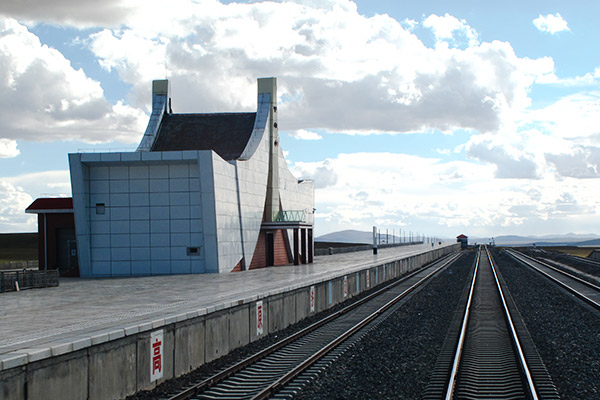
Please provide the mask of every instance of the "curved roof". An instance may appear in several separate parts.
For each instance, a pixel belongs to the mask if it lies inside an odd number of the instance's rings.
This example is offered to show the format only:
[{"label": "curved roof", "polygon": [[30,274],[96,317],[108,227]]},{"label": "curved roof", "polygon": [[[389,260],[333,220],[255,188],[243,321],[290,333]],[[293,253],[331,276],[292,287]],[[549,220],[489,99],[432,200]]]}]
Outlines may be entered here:
[{"label": "curved roof", "polygon": [[253,131],[256,113],[229,113],[207,114],[164,114],[154,143],[150,151],[212,150],[226,160],[233,160],[238,159],[246,147]]}]

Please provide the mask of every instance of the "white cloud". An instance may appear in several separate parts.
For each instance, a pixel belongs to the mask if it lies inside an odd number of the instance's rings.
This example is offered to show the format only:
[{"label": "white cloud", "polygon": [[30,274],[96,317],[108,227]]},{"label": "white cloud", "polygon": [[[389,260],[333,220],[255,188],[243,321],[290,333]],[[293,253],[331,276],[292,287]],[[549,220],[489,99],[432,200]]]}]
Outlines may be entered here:
[{"label": "white cloud", "polygon": [[593,92],[582,92],[566,96],[559,99],[546,107],[525,112],[522,117],[521,125],[535,123],[541,126],[546,134],[550,134],[554,137],[559,138],[575,140],[581,143],[591,143],[600,144],[594,136],[600,134],[600,92],[595,91]]},{"label": "white cloud", "polygon": [[87,77],[81,69],[75,70],[66,58],[56,50],[41,44],[38,38],[15,20],[0,16],[0,138],[12,140],[19,139],[39,141],[68,140],[75,139],[86,142],[105,142],[116,140],[128,143],[137,142],[142,134],[147,117],[141,110],[119,103],[112,105],[107,102],[100,84]]},{"label": "white cloud", "polygon": [[322,138],[323,137],[316,132],[302,129],[301,129],[291,132],[290,132],[290,136],[296,139],[303,140],[321,140]]},{"label": "white cloud", "polygon": [[530,153],[525,149],[508,141],[487,135],[476,135],[471,138],[465,147],[468,156],[477,160],[492,164],[496,167],[495,178],[505,179],[509,178],[518,179],[539,179],[540,176],[538,171],[539,167],[534,154]]},{"label": "white cloud", "polygon": [[104,25],[117,26],[128,18],[134,10],[132,3],[121,0],[105,0],[100,7],[97,1],[91,0],[55,0],[51,1],[39,0],[3,0],[0,4],[0,14],[20,19],[31,20],[40,20],[60,24],[67,24],[80,27]]},{"label": "white cloud", "polygon": [[[419,223],[449,232],[456,227],[472,227],[471,235],[498,226],[508,229],[534,222],[560,220],[571,209],[577,219],[581,212],[599,211],[593,193],[598,193],[598,179],[587,179],[583,186],[576,180],[597,175],[600,140],[600,94],[590,93],[568,96],[542,109],[530,111],[532,86],[536,84],[580,85],[597,83],[598,71],[574,78],[557,78],[552,58],[520,58],[508,42],[479,42],[477,33],[466,21],[450,15],[427,17],[422,24],[433,32],[438,44],[430,49],[413,33],[415,21],[398,21],[386,15],[360,16],[354,3],[349,0],[224,3],[214,0],[175,0],[166,7],[160,1],[109,1],[91,6],[89,0],[72,1],[10,0],[0,3],[0,13],[30,20],[101,27],[79,43],[88,47],[102,67],[116,74],[133,89],[127,103],[108,104],[100,84],[75,68],[57,51],[45,46],[21,24],[6,18],[0,19],[0,138],[0,157],[17,153],[16,140],[64,140],[137,142],[146,126],[152,79],[170,77],[174,112],[209,112],[255,110],[257,76],[278,76],[280,123],[299,139],[317,138],[316,130],[351,133],[418,132],[435,129],[450,133],[457,128],[468,129],[472,138],[459,148],[472,158],[472,162],[450,162],[390,153],[343,154],[322,162],[293,164],[296,172],[315,179],[318,215],[323,226],[347,224],[368,229],[376,221],[396,221],[403,226]],[[68,193],[68,175],[4,178],[11,194]],[[556,15],[541,17],[548,32],[557,32]]]},{"label": "white cloud", "polygon": [[69,171],[62,170],[33,173],[9,177],[0,177],[0,232],[33,232],[37,231],[37,219],[35,215],[25,213],[25,209],[32,203],[34,199],[41,197],[70,197],[71,193],[70,176]]},{"label": "white cloud", "polygon": [[0,158],[12,158],[17,156],[20,154],[20,150],[18,148],[17,143],[15,140],[5,139],[0,139]]},{"label": "white cloud", "polygon": [[566,21],[562,17],[559,13],[553,14],[548,14],[544,16],[540,14],[539,17],[533,20],[533,23],[536,28],[542,32],[546,32],[551,34],[555,34],[562,31],[568,31],[570,30]]},{"label": "white cloud", "polygon": [[[255,106],[256,78],[262,76],[278,76],[282,124],[291,130],[325,129],[330,131],[369,134],[375,132],[415,132],[430,129],[446,131],[463,128],[486,132],[498,131],[506,114],[530,105],[529,92],[532,84],[553,72],[553,64],[546,59],[530,60],[517,57],[509,43],[502,42],[478,43],[476,31],[466,23],[448,14],[441,16],[431,15],[424,22],[440,41],[466,41],[468,47],[463,49],[440,46],[430,49],[404,24],[386,15],[364,16],[358,13],[356,4],[348,0],[317,2],[290,1],[222,4],[215,0],[179,0],[167,7],[156,1],[106,4],[98,13],[104,15],[105,8],[126,7],[127,12],[111,21],[121,27],[116,28],[99,18],[97,24],[107,27],[83,39],[105,69],[117,72],[123,81],[132,86],[131,105],[119,104],[111,106],[105,101],[99,84],[86,77],[83,71],[73,69],[65,58],[54,50],[40,45],[39,40],[21,26],[9,28],[14,45],[9,48],[4,62],[20,84],[18,88],[24,109],[16,114],[22,118],[9,126],[7,138],[45,137],[49,139],[64,137],[90,141],[118,140],[136,142],[144,129],[146,118],[139,109],[148,109],[152,79],[170,76],[174,112],[200,112],[252,110]],[[39,3],[35,2],[29,18],[41,18],[38,9],[49,11],[45,20],[59,17]],[[95,19],[91,13],[73,16],[83,24]],[[35,85],[31,73],[45,86]],[[17,126],[32,127],[23,133]],[[10,2],[13,12],[17,4]]]},{"label": "white cloud", "polygon": [[469,26],[466,20],[462,19],[460,20],[453,16],[447,13],[443,16],[432,14],[423,21],[423,26],[432,30],[437,42],[442,42],[450,44],[456,47],[464,42],[469,47],[478,45],[478,34],[473,28]]},{"label": "white cloud", "polygon": [[443,47],[429,49],[404,24],[385,15],[368,17],[358,14],[355,3],[345,0],[307,3],[298,1],[219,4],[215,1],[188,2],[181,0],[179,5],[186,13],[175,14],[172,10],[156,12],[154,2],[144,6],[144,18],[136,14],[121,29],[106,29],[90,36],[90,48],[105,68],[117,72],[122,79],[133,86],[135,106],[147,106],[150,96],[150,80],[164,76],[166,64],[172,85],[173,106],[176,112],[199,112],[252,110],[255,106],[255,78],[262,76],[278,76],[282,124],[292,130],[324,129],[340,132],[412,132],[430,129],[449,131],[458,128],[470,128],[485,132],[498,130],[505,111],[528,107],[530,86],[539,78],[553,72],[553,64],[546,59],[532,60],[517,58],[510,44],[502,42],[478,43],[476,32],[464,21],[448,15],[442,17],[430,16],[427,23],[441,40],[466,40],[470,46],[465,49]]},{"label": "white cloud", "polygon": [[25,213],[25,208],[32,203],[33,199],[28,193],[24,192],[22,188],[15,186],[0,177],[0,232],[26,231],[33,232],[37,231],[36,217]]},{"label": "white cloud", "polygon": [[31,198],[46,197],[71,197],[71,191],[70,174],[68,170],[53,170],[26,174],[11,177],[5,177],[0,179],[28,194]]},{"label": "white cloud", "polygon": [[593,178],[600,178],[600,147],[592,147],[576,146],[574,150],[570,153],[546,154],[547,161],[553,165],[559,175],[565,177],[571,177],[580,179]]},{"label": "white cloud", "polygon": [[326,160],[322,162],[305,163],[307,162],[298,162],[294,164],[293,169],[295,175],[302,179],[314,179],[315,188],[320,189],[336,185],[338,177],[334,167],[329,160]]},{"label": "white cloud", "polygon": [[[355,153],[341,154],[335,158],[327,160],[327,164],[337,175],[337,183],[316,189],[317,226],[320,234],[331,231],[353,228],[368,231],[376,223],[384,230],[400,228],[435,235],[457,236],[457,230],[468,229],[470,235],[487,235],[491,230],[496,235],[519,231],[543,234],[545,230],[560,230],[561,223],[580,232],[587,229],[594,231],[594,224],[600,223],[600,208],[595,195],[600,189],[600,179],[587,180],[584,186],[576,179],[545,174],[536,179],[496,179],[497,170],[494,165],[479,166],[468,162],[442,162],[437,159],[390,153]],[[311,171],[322,163],[296,163],[296,168]],[[581,225],[572,226],[576,220]]]}]

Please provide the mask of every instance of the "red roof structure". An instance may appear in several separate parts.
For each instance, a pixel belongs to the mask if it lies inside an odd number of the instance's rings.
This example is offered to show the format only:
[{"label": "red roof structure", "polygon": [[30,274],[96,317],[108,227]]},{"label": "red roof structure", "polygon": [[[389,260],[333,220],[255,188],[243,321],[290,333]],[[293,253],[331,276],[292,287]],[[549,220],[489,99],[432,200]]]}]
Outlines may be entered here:
[{"label": "red roof structure", "polygon": [[73,212],[73,199],[70,197],[66,198],[39,198],[34,201],[30,206],[26,208],[25,212],[35,214],[60,213],[64,213]]},{"label": "red roof structure", "polygon": [[457,235],[457,239],[464,239],[468,238],[466,235],[462,234],[458,236]]}]

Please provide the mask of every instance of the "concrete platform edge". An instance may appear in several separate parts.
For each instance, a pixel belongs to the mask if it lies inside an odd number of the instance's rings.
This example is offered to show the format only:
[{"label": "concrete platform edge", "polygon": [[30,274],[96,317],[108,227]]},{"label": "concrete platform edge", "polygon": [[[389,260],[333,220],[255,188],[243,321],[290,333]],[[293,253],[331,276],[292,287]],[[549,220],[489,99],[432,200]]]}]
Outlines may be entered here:
[{"label": "concrete platform edge", "polygon": [[[335,277],[316,277],[311,281],[196,310],[175,313],[158,319],[95,332],[88,337],[82,336],[67,337],[43,347],[28,348],[0,355],[0,390],[6,400],[30,400],[40,398],[87,399],[123,398],[138,391],[150,389],[170,378],[180,376],[237,348],[285,328],[309,316],[316,314],[384,282],[395,278],[458,249],[460,245],[451,245],[396,259],[380,259],[343,270]],[[150,334],[159,330],[163,332],[163,378],[150,382],[151,356]]]}]

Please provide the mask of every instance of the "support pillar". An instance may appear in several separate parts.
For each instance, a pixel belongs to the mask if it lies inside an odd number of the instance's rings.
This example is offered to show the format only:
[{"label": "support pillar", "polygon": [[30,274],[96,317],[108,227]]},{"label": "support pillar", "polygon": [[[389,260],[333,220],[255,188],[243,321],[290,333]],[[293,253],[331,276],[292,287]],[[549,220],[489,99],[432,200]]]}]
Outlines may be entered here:
[{"label": "support pillar", "polygon": [[294,249],[293,251],[294,265],[299,265],[299,235],[298,228],[294,228],[293,231],[293,245]]},{"label": "support pillar", "polygon": [[314,249],[313,230],[314,229],[310,228],[308,230],[308,263],[313,263]]},{"label": "support pillar", "polygon": [[306,229],[301,229],[301,243],[302,249],[301,256],[302,264],[306,264],[307,262],[307,240]]}]

